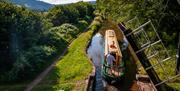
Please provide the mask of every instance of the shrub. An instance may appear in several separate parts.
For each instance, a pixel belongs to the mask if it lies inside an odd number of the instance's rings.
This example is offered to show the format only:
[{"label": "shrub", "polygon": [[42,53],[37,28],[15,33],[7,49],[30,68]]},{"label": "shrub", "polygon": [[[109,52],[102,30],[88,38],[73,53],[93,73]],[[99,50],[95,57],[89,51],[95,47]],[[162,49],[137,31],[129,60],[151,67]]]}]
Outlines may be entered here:
[{"label": "shrub", "polygon": [[79,22],[78,20],[78,28],[82,31],[88,26],[88,22],[84,20],[80,20]]},{"label": "shrub", "polygon": [[78,32],[79,34],[79,30],[76,26],[66,23],[64,24],[62,24],[62,25],[58,27],[54,27],[49,30],[52,35],[54,35],[55,38],[59,38],[60,37],[67,41],[68,42],[74,38],[77,37]]}]

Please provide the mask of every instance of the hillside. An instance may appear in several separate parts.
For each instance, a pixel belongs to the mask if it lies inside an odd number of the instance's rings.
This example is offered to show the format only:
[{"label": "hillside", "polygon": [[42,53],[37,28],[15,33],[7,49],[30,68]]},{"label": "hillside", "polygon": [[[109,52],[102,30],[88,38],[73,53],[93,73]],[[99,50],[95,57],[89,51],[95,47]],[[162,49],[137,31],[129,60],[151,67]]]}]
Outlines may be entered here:
[{"label": "hillside", "polygon": [[44,2],[35,0],[11,0],[9,1],[15,4],[20,5],[27,7],[31,9],[40,10],[47,10],[53,7],[54,5]]},{"label": "hillside", "polygon": [[[46,11],[54,6],[60,5],[62,4],[55,4],[57,5],[48,3],[42,1],[34,0],[9,0],[11,3],[22,6],[35,10]],[[97,2],[95,1],[84,1],[86,2],[90,2],[88,3],[94,4]],[[73,4],[71,3],[67,3],[69,4]],[[67,4],[63,4],[63,5],[67,5]]]}]

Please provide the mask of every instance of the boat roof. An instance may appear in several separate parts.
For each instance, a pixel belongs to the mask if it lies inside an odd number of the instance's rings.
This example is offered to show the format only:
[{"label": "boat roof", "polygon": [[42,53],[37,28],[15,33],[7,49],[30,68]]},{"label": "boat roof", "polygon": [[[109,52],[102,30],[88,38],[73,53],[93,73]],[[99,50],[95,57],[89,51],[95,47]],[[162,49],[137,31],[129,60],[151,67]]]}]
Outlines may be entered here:
[{"label": "boat roof", "polygon": [[114,30],[106,30],[105,37],[105,55],[106,55],[110,52],[112,52],[117,53],[121,58],[122,56],[122,54],[120,49],[119,44],[117,40],[116,34],[115,34]]}]

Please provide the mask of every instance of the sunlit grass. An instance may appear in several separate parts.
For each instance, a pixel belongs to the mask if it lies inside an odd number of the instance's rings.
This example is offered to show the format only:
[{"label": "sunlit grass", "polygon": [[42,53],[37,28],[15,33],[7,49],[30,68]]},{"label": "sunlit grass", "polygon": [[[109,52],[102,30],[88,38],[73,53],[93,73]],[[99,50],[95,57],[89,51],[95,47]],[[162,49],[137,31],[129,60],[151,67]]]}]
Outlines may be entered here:
[{"label": "sunlit grass", "polygon": [[175,83],[168,83],[168,85],[178,90],[179,91],[180,90],[180,86],[179,82]]},{"label": "sunlit grass", "polygon": [[69,80],[73,81],[71,80],[76,80],[85,79],[84,77],[90,73],[92,68],[90,63],[89,62],[85,52],[85,49],[87,45],[87,41],[88,41],[90,37],[90,33],[91,35],[92,33],[90,30],[89,32],[81,34],[78,39],[75,40],[72,44],[68,50],[68,53],[63,58],[56,66],[56,68],[55,68],[57,72],[56,71],[57,75],[61,78],[58,80],[63,81]]},{"label": "sunlit grass", "polygon": [[[82,33],[77,39],[73,41],[68,50],[67,54],[57,63],[55,67],[41,83],[41,84],[33,89],[33,91],[52,91],[63,90],[68,91],[73,89],[79,80],[86,80],[89,74],[92,70],[92,66],[90,62],[89,62],[85,51],[87,44],[91,37],[93,31],[87,31],[89,32]],[[41,85],[44,87],[41,88]],[[48,85],[47,86],[43,86],[44,85]],[[48,86],[49,84],[51,86]]]}]

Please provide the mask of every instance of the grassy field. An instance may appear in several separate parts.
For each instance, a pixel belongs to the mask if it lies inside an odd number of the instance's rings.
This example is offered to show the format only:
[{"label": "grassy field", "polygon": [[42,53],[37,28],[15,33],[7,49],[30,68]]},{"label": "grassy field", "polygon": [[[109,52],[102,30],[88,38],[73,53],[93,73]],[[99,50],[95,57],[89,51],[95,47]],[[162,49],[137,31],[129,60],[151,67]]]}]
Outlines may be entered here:
[{"label": "grassy field", "polygon": [[99,27],[100,25],[99,20],[94,20],[90,26],[88,31],[83,33],[76,39],[75,39],[69,47],[67,52],[64,57],[60,60],[59,61],[51,72],[35,87],[34,87],[32,91],[57,91],[61,90],[68,91],[74,90],[79,91],[84,91],[86,85],[85,84],[87,79],[89,75],[92,71],[92,65],[89,60],[89,59],[86,54],[86,48],[88,44],[88,43],[92,36],[94,31],[96,31]]},{"label": "grassy field", "polygon": [[38,86],[33,89],[33,91],[50,91],[63,90],[68,91],[76,88],[73,87],[76,87],[77,83],[84,83],[84,82],[87,78],[92,69],[92,66],[90,62],[89,62],[87,57],[85,51],[87,44],[91,37],[93,31],[87,31],[89,32],[82,33],[77,39],[73,41],[68,50],[67,54],[59,61],[55,67],[48,75]]}]

